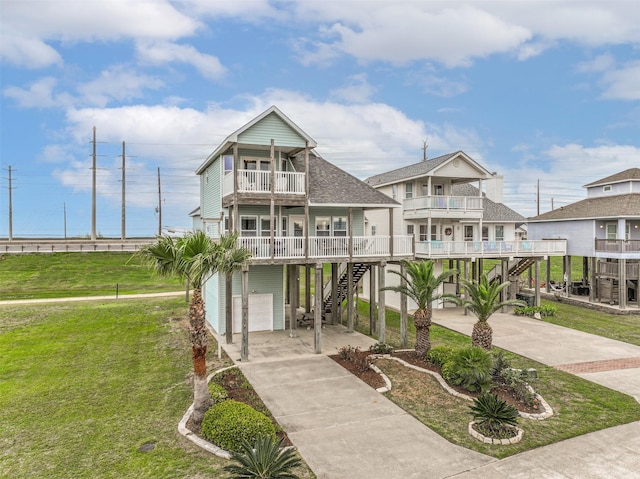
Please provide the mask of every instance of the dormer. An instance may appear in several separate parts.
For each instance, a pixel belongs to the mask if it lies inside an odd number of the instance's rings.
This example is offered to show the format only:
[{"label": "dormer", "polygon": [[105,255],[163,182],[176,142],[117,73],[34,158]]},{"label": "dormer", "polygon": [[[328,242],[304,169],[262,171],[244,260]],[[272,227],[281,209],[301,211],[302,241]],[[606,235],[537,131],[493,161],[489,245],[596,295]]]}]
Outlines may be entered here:
[{"label": "dormer", "polygon": [[608,196],[621,195],[635,193],[640,193],[640,168],[632,168],[596,181],[583,186],[587,189],[587,198],[593,198]]}]

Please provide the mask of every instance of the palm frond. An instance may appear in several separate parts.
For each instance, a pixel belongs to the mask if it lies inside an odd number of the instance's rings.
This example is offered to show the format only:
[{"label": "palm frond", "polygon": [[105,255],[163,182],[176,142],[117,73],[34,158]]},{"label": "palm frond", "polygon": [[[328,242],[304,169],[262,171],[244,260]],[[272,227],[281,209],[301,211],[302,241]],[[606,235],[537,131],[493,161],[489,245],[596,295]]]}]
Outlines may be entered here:
[{"label": "palm frond", "polygon": [[457,274],[457,270],[450,270],[444,271],[436,277],[434,273],[435,268],[432,260],[423,260],[414,262],[403,260],[402,263],[405,273],[392,270],[390,272],[397,275],[404,281],[400,285],[386,287],[382,290],[389,290],[403,294],[412,299],[417,305],[419,309],[427,309],[433,301],[443,298],[453,300],[456,296],[439,292],[440,285],[453,275]]},{"label": "palm frond", "polygon": [[525,304],[521,301],[517,300],[510,300],[500,301],[500,296],[502,291],[509,286],[510,282],[499,283],[495,281],[489,281],[486,275],[482,275],[478,281],[473,281],[462,279],[461,282],[465,289],[467,298],[458,301],[457,303],[471,311],[477,317],[479,321],[487,321],[491,315],[506,306],[521,306]]}]

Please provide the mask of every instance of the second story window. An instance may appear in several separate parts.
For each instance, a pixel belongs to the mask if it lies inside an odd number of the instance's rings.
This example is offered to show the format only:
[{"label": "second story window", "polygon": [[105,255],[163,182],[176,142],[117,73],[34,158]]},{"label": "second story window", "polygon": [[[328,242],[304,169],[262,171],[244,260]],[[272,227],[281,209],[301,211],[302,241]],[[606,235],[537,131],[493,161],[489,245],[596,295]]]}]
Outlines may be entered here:
[{"label": "second story window", "polygon": [[316,236],[331,236],[330,227],[330,217],[316,217]]},{"label": "second story window", "polygon": [[465,225],[464,228],[464,240],[467,241],[473,241],[473,225]]},{"label": "second story window", "polygon": [[495,240],[498,241],[504,241],[504,226],[502,225],[496,225],[495,228]]},{"label": "second story window", "polygon": [[347,219],[342,217],[333,217],[333,236],[347,236]]},{"label": "second story window", "polygon": [[231,155],[224,155],[223,158],[224,171],[225,175],[230,172],[233,171],[233,156]]},{"label": "second story window", "polygon": [[414,225],[412,224],[408,224],[406,228],[407,234],[408,235],[414,235],[414,230],[415,232]]},{"label": "second story window", "polygon": [[408,199],[413,197],[413,183],[406,183],[405,186],[405,198],[407,198]]},{"label": "second story window", "polygon": [[437,184],[433,185],[433,192],[434,196],[443,196],[444,194],[444,185],[440,184]]},{"label": "second story window", "polygon": [[489,229],[487,226],[483,226],[482,229],[482,241],[488,241],[489,239]]},{"label": "second story window", "polygon": [[393,200],[397,200],[397,185],[393,184],[395,185],[392,185],[392,198]]},{"label": "second story window", "polygon": [[617,224],[613,223],[606,225],[606,239],[609,240],[616,240],[617,238]]},{"label": "second story window", "polygon": [[419,241],[428,241],[429,237],[428,239],[427,225],[426,224],[423,224],[419,225]]},{"label": "second story window", "polygon": [[253,237],[257,236],[257,226],[258,222],[257,217],[253,216],[240,216],[240,236],[246,236]]}]

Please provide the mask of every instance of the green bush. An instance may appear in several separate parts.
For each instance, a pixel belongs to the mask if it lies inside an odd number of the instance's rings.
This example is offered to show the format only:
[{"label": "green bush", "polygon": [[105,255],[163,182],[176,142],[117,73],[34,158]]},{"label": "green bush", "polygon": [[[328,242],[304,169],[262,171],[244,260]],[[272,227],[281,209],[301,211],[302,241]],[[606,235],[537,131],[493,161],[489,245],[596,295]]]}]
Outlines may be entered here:
[{"label": "green bush", "polygon": [[226,390],[220,385],[211,381],[208,386],[212,399],[214,404],[224,401],[228,399],[228,395]]},{"label": "green bush", "polygon": [[427,354],[427,358],[431,363],[442,366],[449,360],[454,353],[455,349],[451,347],[447,346],[438,346],[430,349]]},{"label": "green bush", "polygon": [[498,398],[494,393],[482,393],[474,402],[473,406],[470,406],[471,413],[478,422],[479,429],[486,435],[493,437],[508,437],[512,436],[513,427],[517,425],[519,414],[515,407]]},{"label": "green bush", "polygon": [[470,346],[465,348],[460,349],[454,352],[451,357],[442,367],[442,374],[445,380],[452,384],[460,386],[471,392],[479,391],[483,392],[488,390],[492,384],[492,372],[494,362],[490,353],[479,347]]},{"label": "green bush", "polygon": [[232,473],[234,478],[265,478],[274,479],[278,478],[287,479],[299,478],[291,470],[301,465],[301,461],[295,454],[293,449],[282,447],[283,438],[276,441],[270,436],[260,435],[253,444],[243,439],[241,452],[232,452],[231,460],[235,463],[224,466],[225,471]]},{"label": "green bush", "polygon": [[394,350],[394,349],[391,345],[384,343],[377,343],[369,347],[369,351],[374,354],[391,354]]},{"label": "green bush", "polygon": [[533,317],[538,312],[541,316],[554,316],[557,311],[557,307],[553,305],[544,305],[540,306],[515,307],[514,311],[515,315]]},{"label": "green bush", "polygon": [[243,439],[253,444],[261,433],[275,438],[276,428],[268,417],[245,404],[232,400],[226,400],[213,405],[205,414],[202,425],[202,435],[223,449],[230,451],[241,451]]}]

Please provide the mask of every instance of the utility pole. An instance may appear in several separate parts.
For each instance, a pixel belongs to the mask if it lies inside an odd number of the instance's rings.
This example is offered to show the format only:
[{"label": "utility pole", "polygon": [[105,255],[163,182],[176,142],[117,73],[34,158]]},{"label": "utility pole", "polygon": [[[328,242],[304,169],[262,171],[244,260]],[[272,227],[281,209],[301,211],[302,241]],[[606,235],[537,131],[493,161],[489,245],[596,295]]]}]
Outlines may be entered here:
[{"label": "utility pole", "polygon": [[67,222],[66,207],[66,203],[63,203],[64,224],[64,238],[67,239]]},{"label": "utility pole", "polygon": [[12,188],[13,190],[12,181],[12,167],[10,164],[8,167],[8,180],[9,202],[9,208],[8,212],[9,226],[9,236],[8,238],[11,242],[13,238],[12,227]]},{"label": "utility pole", "polygon": [[427,161],[427,150],[428,146],[426,138],[423,142],[423,149],[422,147],[423,153],[423,161]]},{"label": "utility pole", "polygon": [[91,236],[91,240],[96,240],[96,170],[96,128],[94,125],[93,129],[92,150],[92,213]]},{"label": "utility pole", "polygon": [[551,209],[553,212],[554,208],[554,199],[552,196],[551,201]]},{"label": "utility pole", "polygon": [[539,217],[540,213],[540,181],[538,178],[537,183],[537,214]]},{"label": "utility pole", "polygon": [[122,141],[122,179],[121,177],[122,185],[121,212],[121,239],[124,240],[126,239],[126,223],[125,190],[125,141]]},{"label": "utility pole", "polygon": [[158,182],[158,235],[160,236],[162,233],[162,209],[161,188],[160,169],[158,166],[157,170]]}]

